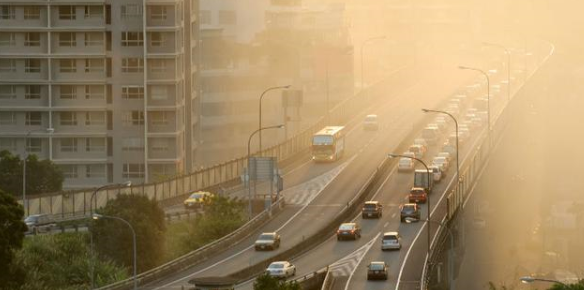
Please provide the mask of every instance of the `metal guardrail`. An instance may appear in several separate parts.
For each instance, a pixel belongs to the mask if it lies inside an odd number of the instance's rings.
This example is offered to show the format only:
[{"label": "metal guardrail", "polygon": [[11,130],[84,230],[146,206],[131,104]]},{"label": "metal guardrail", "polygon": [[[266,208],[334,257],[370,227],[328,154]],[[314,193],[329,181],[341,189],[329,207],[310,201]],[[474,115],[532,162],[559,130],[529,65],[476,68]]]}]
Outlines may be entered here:
[{"label": "metal guardrail", "polygon": [[328,270],[320,289],[323,290],[331,290],[334,282],[334,276],[332,272]]},{"label": "metal guardrail", "polygon": [[[111,199],[120,194],[135,194],[144,195],[153,200],[160,201],[183,197],[194,191],[209,189],[227,184],[237,184],[246,164],[246,156],[235,159],[168,180],[163,182],[137,185],[103,190],[98,192],[95,197],[95,207],[102,207]],[[313,134],[328,124],[344,124],[358,112],[364,109],[376,99],[382,99],[385,95],[377,86],[373,86],[345,100],[331,109],[328,119],[322,117],[315,123],[286,141],[257,153],[263,156],[275,156],[281,162],[294,157],[308,150]],[[94,188],[85,190],[45,194],[27,199],[27,214],[47,214],[64,216],[88,215],[90,211],[90,201]],[[386,82],[399,82],[398,78],[402,75],[401,68]],[[403,74],[409,74],[410,72],[407,68]]]},{"label": "metal guardrail", "polygon": [[[271,219],[271,217],[283,209],[286,201],[282,198],[270,207],[236,230],[222,238],[165,264],[142,273],[137,276],[138,281],[138,285],[144,285],[160,279],[160,278],[199,264],[205,261],[210,257],[247,237]],[[99,288],[99,290],[114,290],[131,289],[133,285],[133,280],[132,278],[121,281]]]},{"label": "metal guardrail", "polygon": [[304,276],[292,280],[296,282],[301,285],[301,289],[305,290],[320,289],[320,285],[322,285],[330,272],[328,271],[328,267],[319,270],[315,272],[310,273]]}]

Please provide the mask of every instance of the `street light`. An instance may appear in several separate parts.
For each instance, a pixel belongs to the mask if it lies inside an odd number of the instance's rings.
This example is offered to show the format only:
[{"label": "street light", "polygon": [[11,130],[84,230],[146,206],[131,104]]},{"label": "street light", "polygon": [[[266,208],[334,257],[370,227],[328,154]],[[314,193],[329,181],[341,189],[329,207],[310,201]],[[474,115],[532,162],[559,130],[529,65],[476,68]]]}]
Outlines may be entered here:
[{"label": "street light", "polygon": [[23,189],[22,196],[23,204],[23,208],[26,214],[28,211],[28,207],[26,197],[26,167],[28,155],[27,144],[28,139],[31,134],[35,132],[46,132],[47,134],[51,134],[54,132],[54,128],[48,128],[44,129],[36,129],[28,131],[25,137],[24,148],[23,169]]},{"label": "street light", "polygon": [[487,113],[488,125],[488,129],[489,147],[491,144],[490,140],[491,138],[491,130],[490,109],[490,80],[488,74],[484,71],[480,69],[476,68],[463,66],[459,66],[459,69],[467,70],[471,70],[479,72],[485,76],[487,81]]},{"label": "street light", "polygon": [[560,281],[551,279],[536,278],[531,276],[525,276],[520,278],[520,281],[525,284],[529,284],[534,282],[537,281],[544,282],[555,283],[560,284],[564,286],[568,286],[568,285]]},{"label": "street light", "polygon": [[[279,86],[271,87],[262,92],[262,93],[259,100],[259,124],[258,129],[262,128],[262,102],[264,95],[268,92],[272,90],[283,89],[287,89],[291,87],[291,85],[287,85],[285,86]],[[261,155],[262,147],[262,140],[261,131],[259,134],[259,151]]]},{"label": "street light", "polygon": [[507,67],[508,73],[507,77],[508,87],[508,102],[510,101],[511,83],[510,75],[511,73],[511,54],[510,50],[506,47],[502,45],[494,43],[483,42],[483,45],[497,47],[503,49],[507,55]]},{"label": "street light", "polygon": [[251,184],[250,185],[251,177],[250,164],[251,154],[250,147],[252,138],[255,134],[264,130],[271,129],[280,129],[286,127],[283,125],[275,125],[277,126],[272,126],[260,128],[254,131],[250,136],[248,140],[248,144],[247,163],[247,167],[248,199],[248,206],[249,206],[248,210],[249,216],[250,221],[252,217],[252,205]]},{"label": "street light", "polygon": [[112,219],[120,221],[127,225],[130,229],[132,233],[133,243],[133,289],[136,290],[137,288],[137,258],[136,239],[136,235],[135,231],[133,227],[129,222],[122,218],[113,216],[109,216],[100,214],[92,214],[92,218],[93,220],[97,220],[101,218]]},{"label": "street light", "polygon": [[378,36],[376,37],[372,37],[367,39],[362,42],[361,47],[360,59],[361,61],[361,90],[365,89],[364,88],[364,69],[363,52],[365,44],[375,41],[375,40],[386,39],[386,36]]},{"label": "street light", "polygon": [[[390,158],[407,158],[415,160],[419,162],[426,168],[427,174],[427,186],[428,188],[426,196],[427,196],[427,219],[430,219],[431,212],[430,193],[431,188],[430,185],[430,172],[429,168],[424,161],[418,158],[404,155],[394,154],[388,154],[389,159]],[[428,254],[430,251],[430,245],[431,241],[430,232],[430,225],[428,224],[427,238],[428,242],[427,246]]]},{"label": "street light", "polygon": [[[453,273],[454,271],[454,258],[455,260],[454,251],[454,236],[451,229],[447,227],[445,223],[428,219],[427,219],[423,222],[429,223],[433,223],[445,228],[449,234],[450,240],[449,262],[448,265],[449,271],[448,269],[449,275],[449,288],[450,290],[454,290],[455,288]],[[408,223],[417,222],[418,220],[410,217],[405,219],[406,223]],[[429,258],[430,254],[428,251],[428,256]]]},{"label": "street light", "polygon": [[459,131],[457,119],[451,114],[445,111],[426,109],[423,108],[422,111],[425,113],[436,113],[443,114],[447,115],[454,120],[456,129],[456,148],[457,174],[457,181],[461,180],[460,179],[459,170]]},{"label": "street light", "polygon": [[[90,215],[93,219],[94,215],[94,202],[93,202],[96,195],[99,191],[107,188],[122,187],[124,186],[129,187],[132,185],[132,181],[127,181],[123,183],[113,184],[108,184],[100,187],[94,190],[90,198]],[[92,290],[95,286],[94,281],[94,266],[93,260],[91,260],[90,275],[90,284]],[[94,247],[93,234],[91,230],[89,231],[90,235],[90,249],[92,256],[94,252]]]}]

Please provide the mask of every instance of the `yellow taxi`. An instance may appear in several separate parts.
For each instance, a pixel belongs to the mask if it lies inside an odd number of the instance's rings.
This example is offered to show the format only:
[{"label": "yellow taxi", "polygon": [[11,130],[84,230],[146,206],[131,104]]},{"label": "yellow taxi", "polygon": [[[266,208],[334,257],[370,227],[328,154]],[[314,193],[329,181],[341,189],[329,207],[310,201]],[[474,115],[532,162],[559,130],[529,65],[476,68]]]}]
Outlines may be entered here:
[{"label": "yellow taxi", "polygon": [[202,206],[203,202],[206,197],[210,197],[214,196],[209,192],[199,191],[192,193],[183,203],[186,209],[199,208]]}]

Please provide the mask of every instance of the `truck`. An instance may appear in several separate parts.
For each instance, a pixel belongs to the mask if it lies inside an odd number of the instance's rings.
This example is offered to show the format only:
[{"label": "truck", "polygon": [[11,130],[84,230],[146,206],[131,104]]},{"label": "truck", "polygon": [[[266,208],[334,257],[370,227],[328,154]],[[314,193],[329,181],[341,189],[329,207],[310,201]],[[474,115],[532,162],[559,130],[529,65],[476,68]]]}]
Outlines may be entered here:
[{"label": "truck", "polygon": [[[433,185],[433,172],[431,171],[429,172],[430,176],[428,176],[428,171],[425,169],[416,169],[414,173],[414,186],[412,187],[424,188],[428,194],[431,192]],[[430,184],[428,186],[428,180]]]}]

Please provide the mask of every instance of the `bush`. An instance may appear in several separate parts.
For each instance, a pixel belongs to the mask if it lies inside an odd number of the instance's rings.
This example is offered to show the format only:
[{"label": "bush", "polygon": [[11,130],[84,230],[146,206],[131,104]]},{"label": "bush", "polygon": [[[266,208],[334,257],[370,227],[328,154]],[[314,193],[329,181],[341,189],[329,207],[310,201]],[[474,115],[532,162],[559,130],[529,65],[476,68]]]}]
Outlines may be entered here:
[{"label": "bush", "polygon": [[20,269],[14,265],[14,261],[15,251],[19,250],[22,246],[24,237],[24,233],[27,229],[26,225],[23,221],[24,210],[11,195],[0,190],[0,289],[9,289],[17,287],[24,282],[24,275]]}]

